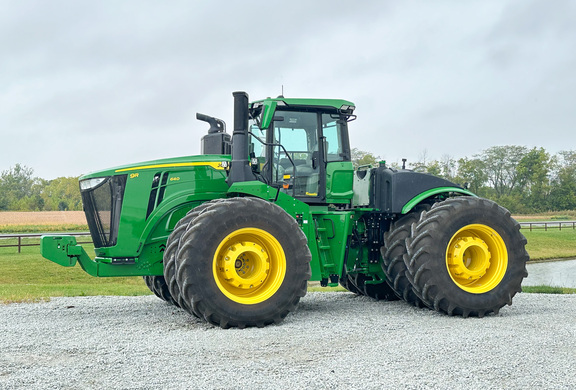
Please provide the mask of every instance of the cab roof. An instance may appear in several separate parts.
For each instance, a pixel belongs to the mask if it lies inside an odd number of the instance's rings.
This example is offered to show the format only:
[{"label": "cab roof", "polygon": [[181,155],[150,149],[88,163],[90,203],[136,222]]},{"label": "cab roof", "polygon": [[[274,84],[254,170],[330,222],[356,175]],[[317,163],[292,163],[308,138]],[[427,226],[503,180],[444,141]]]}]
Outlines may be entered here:
[{"label": "cab roof", "polygon": [[300,108],[313,108],[335,110],[344,115],[352,115],[355,107],[353,102],[341,99],[298,98],[286,98],[282,96],[278,96],[277,98],[269,98],[255,101],[250,104],[250,110],[253,116],[257,115],[261,115],[261,128],[268,128],[272,120],[274,113],[277,108],[287,107]]},{"label": "cab roof", "polygon": [[355,107],[353,102],[341,99],[332,99],[310,98],[286,98],[282,96],[278,96],[277,98],[268,98],[252,102],[252,106],[256,105],[259,103],[264,104],[268,103],[269,104],[274,102],[282,107],[282,102],[287,106],[301,106],[324,107],[329,107],[339,109],[344,106],[351,107]]}]

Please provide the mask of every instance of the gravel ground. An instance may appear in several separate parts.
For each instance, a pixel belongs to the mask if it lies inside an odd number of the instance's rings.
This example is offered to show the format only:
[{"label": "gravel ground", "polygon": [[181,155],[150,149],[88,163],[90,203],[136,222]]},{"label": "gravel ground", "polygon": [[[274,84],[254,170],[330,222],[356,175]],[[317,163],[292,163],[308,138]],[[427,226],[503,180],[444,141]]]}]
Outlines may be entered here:
[{"label": "gravel ground", "polygon": [[576,369],[576,295],[518,294],[511,307],[504,307],[500,314],[488,316],[482,319],[450,317],[424,309],[418,309],[401,302],[379,302],[347,293],[310,293],[302,301],[297,311],[289,315],[281,325],[241,330],[214,328],[153,297],[91,297],[57,298],[45,303],[0,305],[0,389],[189,389],[196,388],[219,389],[272,389],[279,388],[350,389],[395,388],[410,389],[573,389]]}]

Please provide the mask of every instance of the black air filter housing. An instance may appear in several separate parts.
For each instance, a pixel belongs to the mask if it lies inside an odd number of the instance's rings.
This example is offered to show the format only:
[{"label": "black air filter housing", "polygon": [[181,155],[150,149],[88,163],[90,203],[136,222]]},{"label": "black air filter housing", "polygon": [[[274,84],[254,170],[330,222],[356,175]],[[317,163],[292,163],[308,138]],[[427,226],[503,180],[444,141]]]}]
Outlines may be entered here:
[{"label": "black air filter housing", "polygon": [[210,133],[202,137],[201,144],[201,154],[205,155],[210,154],[216,154],[220,155],[225,154],[231,154],[231,138],[230,134],[221,132],[219,133]]},{"label": "black air filter housing", "polygon": [[383,212],[396,214],[401,212],[404,205],[416,196],[428,190],[441,187],[452,187],[461,188],[461,187],[447,180],[428,174],[415,172],[411,170],[399,170],[383,167],[373,169],[371,178],[372,180],[370,191],[370,207],[378,209]]}]

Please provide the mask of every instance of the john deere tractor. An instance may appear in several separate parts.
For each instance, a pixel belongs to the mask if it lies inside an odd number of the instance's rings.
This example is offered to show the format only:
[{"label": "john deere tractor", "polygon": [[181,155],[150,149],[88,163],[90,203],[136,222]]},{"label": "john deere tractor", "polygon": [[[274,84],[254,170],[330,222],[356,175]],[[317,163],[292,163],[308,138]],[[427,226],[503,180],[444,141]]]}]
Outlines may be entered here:
[{"label": "john deere tractor", "polygon": [[210,124],[209,133],[202,138],[202,155],[137,163],[88,174],[80,178],[80,190],[95,249],[95,258],[91,258],[72,236],[43,236],[41,250],[44,257],[69,268],[77,263],[92,276],[143,276],[150,289],[160,298],[222,328],[266,325],[281,322],[306,294],[308,281],[319,281],[321,286],[342,286],[353,293],[381,300],[403,299],[408,303],[463,317],[496,313],[520,291],[528,256],[519,226],[507,210],[449,181],[430,175],[385,165],[353,168],[347,126],[354,118],[355,105],[347,100],[323,99],[268,98],[250,103],[246,92],[234,92],[234,128],[231,136],[222,120],[197,113],[197,118]]}]

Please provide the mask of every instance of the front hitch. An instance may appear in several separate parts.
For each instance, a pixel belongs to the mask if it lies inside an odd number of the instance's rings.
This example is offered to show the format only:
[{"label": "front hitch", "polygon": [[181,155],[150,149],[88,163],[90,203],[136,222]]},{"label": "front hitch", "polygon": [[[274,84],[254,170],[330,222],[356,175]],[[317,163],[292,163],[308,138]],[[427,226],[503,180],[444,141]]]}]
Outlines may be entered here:
[{"label": "front hitch", "polygon": [[55,235],[47,235],[41,237],[40,250],[41,255],[45,258],[52,261],[57,264],[67,267],[73,267],[79,261],[82,268],[90,275],[96,276],[98,272],[98,266],[96,262],[90,258],[82,246],[78,245],[74,236],[65,235],[61,236]]},{"label": "front hitch", "polygon": [[77,245],[76,238],[73,236],[54,236],[50,235],[41,237],[40,252],[42,256],[62,266],[68,267],[72,267],[76,265],[77,259],[83,249]]}]

